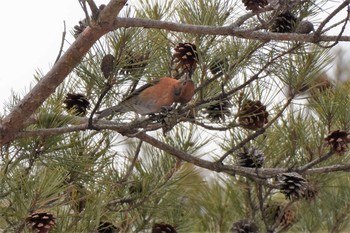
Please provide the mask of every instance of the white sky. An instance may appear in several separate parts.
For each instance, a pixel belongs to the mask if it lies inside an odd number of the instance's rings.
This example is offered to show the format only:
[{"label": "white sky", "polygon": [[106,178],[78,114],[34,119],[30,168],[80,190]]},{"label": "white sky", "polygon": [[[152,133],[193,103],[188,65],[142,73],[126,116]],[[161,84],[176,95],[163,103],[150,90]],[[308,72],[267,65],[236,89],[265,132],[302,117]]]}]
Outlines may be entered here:
[{"label": "white sky", "polygon": [[[1,63],[0,76],[0,114],[2,111],[4,102],[10,99],[11,89],[22,94],[28,89],[36,70],[40,69],[45,74],[52,65],[55,60],[59,50],[63,29],[63,20],[66,24],[67,34],[66,39],[72,43],[73,39],[69,32],[84,16],[83,12],[80,7],[78,0],[44,0],[24,1],[2,1],[2,10],[0,17],[2,35],[0,38],[0,59]],[[97,5],[108,2],[108,0],[95,1]],[[348,25],[346,34],[350,34]]]},{"label": "white sky", "polygon": [[[1,63],[0,76],[0,113],[3,108],[3,103],[9,99],[11,93],[11,89],[22,94],[29,89],[29,85],[33,82],[36,70],[41,70],[45,74],[53,64],[58,54],[61,43],[62,33],[64,28],[63,21],[66,21],[67,40],[72,42],[73,38],[69,32],[79,21],[84,18],[84,14],[79,4],[78,0],[41,0],[29,1],[24,0],[20,1],[2,1],[0,18],[2,34],[0,38],[0,59]],[[96,1],[97,5],[108,2],[108,0]]]}]

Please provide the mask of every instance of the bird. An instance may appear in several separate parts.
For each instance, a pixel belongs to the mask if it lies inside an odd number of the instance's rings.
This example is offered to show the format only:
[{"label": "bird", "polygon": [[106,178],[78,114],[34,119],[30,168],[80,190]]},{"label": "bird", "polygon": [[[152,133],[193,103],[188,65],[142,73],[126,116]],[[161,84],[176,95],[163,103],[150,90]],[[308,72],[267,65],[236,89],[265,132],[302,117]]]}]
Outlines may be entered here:
[{"label": "bird", "polygon": [[191,100],[195,92],[195,86],[194,82],[190,79],[179,80],[169,77],[164,77],[155,82],[146,84],[133,92],[127,97],[123,100],[117,105],[103,110],[97,113],[99,114],[97,118],[100,119],[108,116],[114,113],[119,112],[123,113],[131,111],[135,112],[142,115],[147,115],[156,113],[161,112],[164,108],[169,107],[174,103],[186,104]]}]

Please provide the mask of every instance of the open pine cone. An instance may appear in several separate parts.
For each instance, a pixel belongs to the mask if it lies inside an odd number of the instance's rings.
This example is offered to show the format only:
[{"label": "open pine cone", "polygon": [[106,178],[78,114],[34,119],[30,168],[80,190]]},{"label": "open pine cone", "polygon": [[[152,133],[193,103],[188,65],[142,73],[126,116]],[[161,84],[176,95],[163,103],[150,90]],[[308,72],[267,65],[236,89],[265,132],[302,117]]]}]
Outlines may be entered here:
[{"label": "open pine cone", "polygon": [[305,196],[305,192],[307,188],[307,181],[299,174],[295,172],[291,172],[293,173],[285,173],[281,175],[280,179],[279,188],[282,193],[290,200],[295,200],[300,198],[301,197]]},{"label": "open pine cone", "polygon": [[72,111],[74,114],[79,115],[86,115],[88,109],[90,104],[86,97],[83,95],[82,94],[68,93],[64,101],[65,106],[64,106],[67,111]]},{"label": "open pine cone", "polygon": [[256,168],[260,168],[263,166],[264,160],[264,156],[263,152],[254,148],[250,148],[248,149],[244,148],[243,152],[238,153],[237,155],[239,158],[239,165],[243,167]]},{"label": "open pine cone", "polygon": [[171,225],[170,224],[162,223],[155,223],[152,228],[152,233],[177,233],[176,229]]},{"label": "open pine cone", "polygon": [[296,210],[291,206],[286,206],[286,204],[281,204],[277,206],[274,218],[275,224],[277,221],[278,228],[281,232],[285,232],[285,230],[289,229],[296,221],[297,217]]},{"label": "open pine cone", "polygon": [[296,18],[291,12],[287,11],[287,12],[281,14],[276,17],[275,21],[272,26],[271,30],[272,32],[283,33],[290,33],[294,31],[295,30],[296,22],[297,19]]},{"label": "open pine cone", "polygon": [[332,131],[324,140],[328,145],[332,146],[332,149],[336,152],[340,154],[341,154],[345,153],[348,149],[348,148],[347,144],[350,143],[350,138],[349,133],[343,130],[334,130],[336,131]]},{"label": "open pine cone", "polygon": [[214,122],[218,122],[222,121],[225,122],[225,118],[231,116],[231,113],[230,108],[232,107],[231,103],[227,100],[221,100],[218,102],[216,102],[208,106],[204,111],[207,115],[205,116],[210,120]]},{"label": "open pine cone", "polygon": [[252,130],[256,130],[263,127],[265,125],[264,124],[268,123],[268,113],[266,110],[266,106],[264,105],[259,101],[257,101],[247,100],[242,106],[238,113],[238,120],[241,126],[244,128]]},{"label": "open pine cone", "polygon": [[175,65],[174,69],[177,70],[181,70],[187,73],[192,74],[196,68],[196,66],[198,61],[198,57],[196,45],[195,45],[191,43],[180,43],[174,48],[175,52],[173,55],[173,61]]},{"label": "open pine cone", "polygon": [[264,8],[267,4],[268,6],[268,1],[266,0],[242,0],[242,1],[245,6],[247,10],[258,11],[258,10]]},{"label": "open pine cone", "polygon": [[55,220],[56,218],[52,214],[45,212],[38,212],[32,214],[26,218],[26,222],[29,227],[34,231],[38,233],[48,233],[56,224]]},{"label": "open pine cone", "polygon": [[244,219],[237,222],[235,222],[230,230],[230,233],[258,233],[259,231],[258,227],[255,223],[248,219]]},{"label": "open pine cone", "polygon": [[160,120],[162,125],[163,135],[166,136],[167,132],[171,131],[174,126],[178,123],[178,114],[176,110],[171,110],[169,111],[165,109],[162,113],[161,111]]}]

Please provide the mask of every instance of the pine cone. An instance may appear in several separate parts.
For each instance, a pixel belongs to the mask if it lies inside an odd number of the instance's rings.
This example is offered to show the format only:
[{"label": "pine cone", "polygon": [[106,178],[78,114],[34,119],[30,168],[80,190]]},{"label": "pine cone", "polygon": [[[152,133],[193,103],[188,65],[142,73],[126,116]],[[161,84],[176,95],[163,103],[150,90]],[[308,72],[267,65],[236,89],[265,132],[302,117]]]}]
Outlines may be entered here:
[{"label": "pine cone", "polygon": [[278,221],[277,223],[279,231],[277,232],[282,232],[282,230],[284,231],[290,228],[296,221],[297,217],[295,209],[291,206],[292,205],[286,207],[287,204],[281,204],[277,206],[274,218],[275,224],[277,220]]},{"label": "pine cone", "polygon": [[336,152],[340,154],[340,155],[346,152],[347,152],[348,148],[347,144],[350,143],[350,136],[349,138],[350,133],[347,132],[343,130],[334,130],[336,131],[332,131],[324,140],[328,145],[332,146],[332,149]]},{"label": "pine cone", "polygon": [[283,33],[290,33],[294,31],[296,23],[296,18],[291,12],[287,11],[287,12],[281,14],[276,17],[275,21],[272,26],[271,30],[272,32]]},{"label": "pine cone", "polygon": [[55,220],[56,218],[52,214],[45,212],[38,212],[32,214],[26,218],[26,222],[30,227],[32,230],[38,233],[48,233],[56,224]]},{"label": "pine cone", "polygon": [[177,111],[173,110],[173,111],[166,110],[166,112],[164,113],[163,112],[160,114],[164,114],[161,116],[161,121],[163,133],[164,137],[165,136],[167,132],[171,131],[173,127],[177,124],[178,116]]},{"label": "pine cone", "polygon": [[67,111],[71,111],[76,115],[80,115],[78,116],[85,115],[86,115],[88,109],[90,104],[89,102],[84,95],[80,94],[75,94],[69,93],[66,95],[66,99],[64,100],[65,108]]},{"label": "pine cone", "polygon": [[171,225],[170,224],[162,223],[155,223],[152,228],[152,233],[177,233],[176,229]]},{"label": "pine cone", "polygon": [[97,230],[98,232],[99,233],[117,233],[121,230],[119,229],[111,223],[109,222],[100,222],[100,224]]},{"label": "pine cone", "polygon": [[301,34],[308,34],[312,31],[314,31],[314,27],[312,23],[310,21],[304,20],[305,21],[301,21],[297,27],[296,26],[295,32]]},{"label": "pine cone", "polygon": [[243,4],[245,5],[247,10],[252,10],[253,12],[263,8],[267,5],[268,5],[268,1],[266,0],[242,0]]},{"label": "pine cone", "polygon": [[239,158],[239,165],[243,167],[256,168],[260,168],[263,166],[264,160],[264,156],[263,152],[254,148],[249,148],[248,151],[245,147],[244,150],[244,151],[237,154],[237,155]]},{"label": "pine cone", "polygon": [[196,67],[198,60],[198,56],[196,48],[196,45],[189,43],[180,43],[174,48],[175,52],[173,55],[173,61],[176,66],[174,68],[176,71],[181,70],[190,74],[192,74],[196,68]]},{"label": "pine cone", "polygon": [[102,71],[105,78],[108,79],[112,72],[114,68],[114,61],[115,59],[113,55],[112,54],[108,54],[104,56],[101,63],[101,71]]},{"label": "pine cone", "polygon": [[299,199],[299,198],[304,196],[307,186],[307,182],[302,176],[295,172],[291,172],[293,173],[284,173],[280,178],[279,190],[290,200],[294,200]]},{"label": "pine cone", "polygon": [[265,125],[264,124],[268,123],[268,113],[266,110],[266,106],[264,105],[259,101],[257,101],[247,100],[242,106],[238,113],[238,120],[241,126],[244,128],[252,130],[256,130],[263,127]]},{"label": "pine cone", "polygon": [[258,233],[259,231],[258,227],[255,223],[248,219],[244,219],[237,222],[235,222],[230,230],[231,233]]},{"label": "pine cone", "polygon": [[207,115],[206,116],[207,118],[214,122],[221,122],[219,121],[225,122],[225,118],[231,116],[231,112],[230,109],[232,106],[232,104],[227,100],[221,100],[218,102],[216,102],[208,106],[204,111]]}]

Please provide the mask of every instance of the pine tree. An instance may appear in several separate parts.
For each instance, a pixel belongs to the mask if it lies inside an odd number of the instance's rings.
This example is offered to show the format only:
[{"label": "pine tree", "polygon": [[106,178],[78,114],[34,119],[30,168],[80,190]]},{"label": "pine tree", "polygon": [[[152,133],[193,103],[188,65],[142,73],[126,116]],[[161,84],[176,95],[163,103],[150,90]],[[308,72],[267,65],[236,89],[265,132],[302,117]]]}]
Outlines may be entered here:
[{"label": "pine tree", "polygon": [[[340,30],[339,37],[326,36],[332,24],[318,24],[310,34],[297,31],[302,22],[313,20],[312,16],[320,16],[326,1],[292,1],[288,4],[274,4],[270,1],[185,0],[178,1],[134,0],[112,0],[105,6],[98,7],[90,1],[80,1],[89,18],[71,26],[75,41],[47,75],[36,73],[36,87],[26,97],[14,96],[6,108],[0,122],[0,232],[302,232],[349,232],[350,154],[348,150],[350,126],[350,82],[324,75],[328,66],[334,63],[330,50],[339,40],[350,41]],[[131,112],[113,114],[104,119],[97,119],[98,112],[122,101],[144,84],[158,80],[163,77],[182,79],[191,78],[196,86],[195,95],[188,104],[167,106],[160,112],[140,117]],[[346,12],[347,1],[333,2],[334,15]],[[281,18],[287,11],[293,15],[292,22]],[[346,27],[346,19],[333,24],[342,24]]]}]

